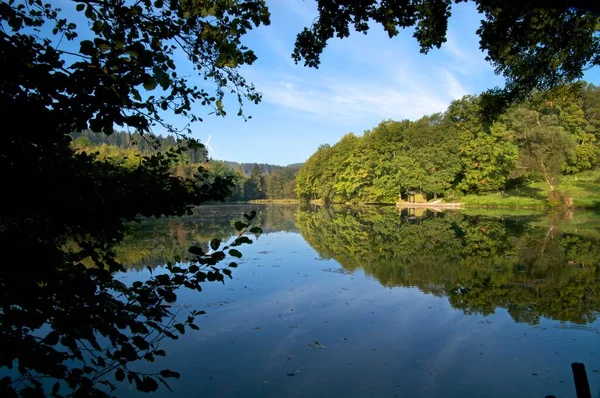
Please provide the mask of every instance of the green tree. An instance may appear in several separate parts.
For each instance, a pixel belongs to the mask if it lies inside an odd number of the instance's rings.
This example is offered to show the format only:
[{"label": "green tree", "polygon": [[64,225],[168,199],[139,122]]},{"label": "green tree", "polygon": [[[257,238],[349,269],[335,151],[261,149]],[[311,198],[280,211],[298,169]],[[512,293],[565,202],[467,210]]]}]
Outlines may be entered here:
[{"label": "green tree", "polygon": [[553,192],[559,183],[561,168],[572,152],[574,144],[564,128],[559,124],[556,115],[542,115],[535,111],[521,108],[516,110],[509,115],[509,126],[512,130],[520,146],[519,163],[528,170],[541,176],[548,185],[550,192]]},{"label": "green tree", "polygon": [[505,186],[509,176],[515,166],[518,153],[518,148],[503,122],[499,121],[487,127],[482,121],[480,116],[479,97],[464,97],[463,99],[452,102],[445,114],[445,124],[449,134],[456,134],[460,139],[460,158],[462,169],[455,187],[465,192],[485,192],[502,190]]}]

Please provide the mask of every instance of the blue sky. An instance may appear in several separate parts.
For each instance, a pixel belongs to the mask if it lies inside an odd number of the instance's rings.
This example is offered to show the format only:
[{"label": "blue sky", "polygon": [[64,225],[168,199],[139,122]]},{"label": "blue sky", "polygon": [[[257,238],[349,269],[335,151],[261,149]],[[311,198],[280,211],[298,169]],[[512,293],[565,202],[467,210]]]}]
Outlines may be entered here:
[{"label": "blue sky", "polygon": [[[476,94],[493,87],[503,85],[503,79],[495,74],[479,49],[478,38],[475,33],[481,19],[473,4],[454,4],[448,31],[448,41],[438,50],[433,50],[427,55],[420,54],[418,46],[409,29],[390,39],[380,26],[373,26],[368,35],[354,33],[347,39],[331,41],[321,59],[321,66],[317,70],[294,64],[291,57],[296,34],[313,21],[316,15],[316,3],[312,0],[270,0],[271,25],[257,29],[245,37],[244,43],[254,50],[259,59],[253,65],[243,67],[241,73],[264,94],[260,105],[246,104],[243,111],[253,118],[246,122],[237,115],[236,101],[232,97],[224,102],[229,113],[225,118],[207,114],[211,111],[197,104],[194,109],[205,122],[192,124],[193,136],[204,142],[210,135],[211,157],[218,159],[286,165],[304,161],[323,143],[335,144],[344,134],[351,132],[359,135],[386,119],[416,119],[426,114],[444,111],[450,102],[467,94]],[[600,69],[596,68],[585,75],[585,80],[600,85]],[[172,123],[183,127],[183,121],[172,118]],[[203,84],[201,80],[190,79],[193,84]],[[58,0],[64,8],[71,8],[64,1]]]}]

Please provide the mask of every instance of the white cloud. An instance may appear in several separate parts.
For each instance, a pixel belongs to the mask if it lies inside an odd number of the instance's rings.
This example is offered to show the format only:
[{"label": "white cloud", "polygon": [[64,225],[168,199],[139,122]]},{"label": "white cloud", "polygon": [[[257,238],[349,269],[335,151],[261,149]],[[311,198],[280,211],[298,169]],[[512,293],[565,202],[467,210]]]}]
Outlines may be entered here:
[{"label": "white cloud", "polygon": [[449,56],[448,66],[463,74],[468,75],[475,73],[488,73],[493,70],[492,65],[485,60],[485,55],[480,49],[475,39],[470,36],[471,42],[460,40],[455,30],[449,29],[447,33],[447,40],[442,46],[442,51]]},{"label": "white cloud", "polygon": [[442,69],[436,76],[428,76],[410,71],[402,71],[395,73],[388,73],[384,70],[373,70],[362,76],[324,75],[315,80],[292,75],[284,75],[277,78],[270,76],[256,83],[262,92],[264,101],[280,106],[302,111],[331,121],[344,120],[391,119],[416,119],[427,114],[444,111],[452,99],[459,98],[468,93],[450,71]]}]

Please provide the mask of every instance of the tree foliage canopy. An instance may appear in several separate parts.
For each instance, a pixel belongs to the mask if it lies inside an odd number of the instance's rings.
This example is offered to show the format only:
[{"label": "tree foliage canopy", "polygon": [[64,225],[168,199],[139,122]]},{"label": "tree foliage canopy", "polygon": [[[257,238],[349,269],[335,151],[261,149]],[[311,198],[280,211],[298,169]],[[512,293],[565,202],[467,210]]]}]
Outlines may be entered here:
[{"label": "tree foliage canopy", "polygon": [[485,123],[481,115],[481,96],[468,96],[452,102],[444,114],[426,116],[416,121],[384,121],[361,137],[349,133],[333,146],[322,146],[303,166],[297,176],[297,194],[306,199],[323,199],[334,203],[356,202],[393,203],[408,191],[420,191],[430,198],[451,193],[483,193],[503,190],[520,178],[540,178],[546,181],[551,191],[557,186],[561,174],[574,173],[598,167],[600,157],[600,130],[595,127],[598,116],[593,109],[600,95],[600,89],[592,84],[579,83],[552,91],[552,101],[537,93],[531,101],[510,108],[491,125]]}]

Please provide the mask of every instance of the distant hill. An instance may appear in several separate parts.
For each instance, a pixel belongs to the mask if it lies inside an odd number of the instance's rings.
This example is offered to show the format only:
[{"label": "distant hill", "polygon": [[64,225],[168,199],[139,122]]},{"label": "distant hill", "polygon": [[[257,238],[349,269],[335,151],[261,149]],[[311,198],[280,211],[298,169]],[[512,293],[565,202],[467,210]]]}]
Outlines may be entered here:
[{"label": "distant hill", "polygon": [[[161,150],[165,150],[177,145],[178,139],[171,135],[164,136],[160,135],[147,134],[143,136],[136,132],[131,133],[123,131],[116,131],[110,135],[85,130],[80,132],[70,134],[74,140],[79,140],[80,144],[85,144],[95,146],[108,145],[123,149],[136,148],[141,154],[150,154],[155,152],[157,147]],[[206,162],[208,155],[206,149],[194,149],[187,151],[188,160],[193,163],[202,163]]]},{"label": "distant hill", "polygon": [[[86,139],[90,144],[99,146],[103,144],[115,146],[122,149],[132,148],[133,147],[145,154],[153,152],[152,144],[155,143],[162,149],[167,149],[177,144],[177,139],[171,135],[163,136],[159,135],[155,136],[150,134],[143,137],[138,132],[130,133],[122,131],[117,131],[110,135],[100,134],[89,131],[84,131],[72,134],[73,139]],[[275,165],[264,163],[241,163],[233,161],[222,161],[214,159],[216,161],[224,163],[231,169],[235,171],[242,170],[245,175],[249,176],[255,164],[258,164],[262,175],[271,175],[275,172],[287,169],[296,171],[301,167],[303,163],[297,163],[286,166]],[[208,156],[206,150],[192,150],[188,152],[189,161],[193,163],[202,163],[207,161]]]},{"label": "distant hill", "polygon": [[246,175],[250,175],[255,165],[258,165],[262,174],[267,175],[271,175],[275,172],[280,171],[284,169],[297,170],[301,167],[303,163],[299,163],[293,164],[286,166],[275,165],[264,163],[241,163],[233,161],[220,161],[227,165],[231,169],[236,171],[240,170]]}]

